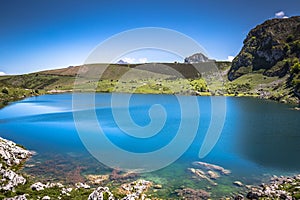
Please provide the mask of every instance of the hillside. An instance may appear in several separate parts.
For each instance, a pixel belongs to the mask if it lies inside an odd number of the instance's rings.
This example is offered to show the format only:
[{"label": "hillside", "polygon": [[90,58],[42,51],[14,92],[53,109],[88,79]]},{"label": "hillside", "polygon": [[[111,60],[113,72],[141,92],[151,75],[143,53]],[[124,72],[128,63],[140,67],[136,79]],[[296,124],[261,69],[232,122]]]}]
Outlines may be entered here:
[{"label": "hillside", "polygon": [[[66,68],[50,70],[20,75],[0,76],[0,108],[9,102],[18,100],[30,96],[48,93],[69,92],[74,91],[74,82],[77,80],[76,88],[82,92],[95,91],[91,89],[94,89],[98,92],[115,92],[169,94],[198,95],[206,95],[215,94],[219,89],[219,85],[223,85],[219,78],[210,78],[209,85],[215,85],[211,89],[201,77],[203,75],[213,77],[209,74],[213,66],[217,66],[222,72],[230,67],[230,62],[206,62],[204,63],[196,63],[192,64],[182,63],[150,63],[141,65],[137,64],[92,64],[80,66],[73,66]],[[124,74],[130,71],[129,75],[124,79]],[[101,78],[96,75],[101,71]],[[81,71],[79,77],[77,74],[80,69]],[[175,70],[179,73],[174,73]],[[170,70],[171,67],[174,71]]]},{"label": "hillside", "polygon": [[295,99],[300,98],[300,65],[299,61],[300,55],[300,16],[283,19],[276,19],[268,20],[262,24],[257,26],[249,32],[244,42],[244,46],[232,62],[232,66],[228,73],[228,80],[232,81],[233,84],[238,82],[239,83],[248,84],[248,90],[250,91],[269,98],[280,101],[295,101]]}]

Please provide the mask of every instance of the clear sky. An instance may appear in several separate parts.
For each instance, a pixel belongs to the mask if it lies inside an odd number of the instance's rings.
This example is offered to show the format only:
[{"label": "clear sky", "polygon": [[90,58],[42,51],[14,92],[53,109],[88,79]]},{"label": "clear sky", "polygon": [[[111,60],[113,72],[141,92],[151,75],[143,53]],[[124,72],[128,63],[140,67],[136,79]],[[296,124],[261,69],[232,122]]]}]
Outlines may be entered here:
[{"label": "clear sky", "polygon": [[[278,17],[300,15],[300,0],[253,0],[249,1],[243,0],[169,0],[110,0],[106,1],[96,0],[0,0],[0,73],[15,74],[25,73],[47,69],[65,67],[82,64],[91,51],[101,42],[113,35],[129,29],[145,27],[161,27],[176,30],[194,39],[205,48],[211,58],[219,60],[227,60],[229,56],[234,56],[238,53],[249,30],[268,19],[274,18],[276,12]],[[154,58],[150,59],[145,54],[138,58],[126,58],[134,62],[155,61]]]}]

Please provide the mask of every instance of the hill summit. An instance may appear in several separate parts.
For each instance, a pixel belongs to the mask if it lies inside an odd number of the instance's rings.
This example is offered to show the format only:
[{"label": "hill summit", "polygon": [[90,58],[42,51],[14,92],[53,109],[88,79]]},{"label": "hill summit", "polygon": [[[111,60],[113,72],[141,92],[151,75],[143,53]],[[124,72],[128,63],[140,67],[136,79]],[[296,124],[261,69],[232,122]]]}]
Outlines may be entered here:
[{"label": "hill summit", "polygon": [[232,62],[232,66],[228,73],[228,79],[232,81],[244,75],[251,73],[261,73],[265,76],[270,77],[287,77],[287,86],[293,88],[296,96],[300,97],[299,91],[300,81],[300,66],[299,62],[300,54],[300,16],[290,17],[292,18],[278,19],[274,19],[268,20],[262,24],[257,26],[249,32],[244,42],[244,46]]},{"label": "hill summit", "polygon": [[208,57],[201,53],[197,53],[192,55],[188,57],[187,56],[184,60],[184,63],[192,63],[190,64],[196,63],[207,62],[211,60]]}]

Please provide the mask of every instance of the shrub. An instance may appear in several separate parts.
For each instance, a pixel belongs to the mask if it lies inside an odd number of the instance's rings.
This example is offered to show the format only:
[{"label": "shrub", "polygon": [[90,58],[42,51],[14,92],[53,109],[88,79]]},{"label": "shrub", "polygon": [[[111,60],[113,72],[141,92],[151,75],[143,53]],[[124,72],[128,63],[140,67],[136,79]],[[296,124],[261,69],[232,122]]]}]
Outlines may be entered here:
[{"label": "shrub", "polygon": [[291,73],[294,74],[298,74],[300,71],[300,63],[298,62],[294,64],[291,68]]},{"label": "shrub", "polygon": [[193,88],[195,90],[199,92],[203,92],[207,91],[207,85],[205,81],[206,80],[200,79],[196,80],[192,80],[190,83],[190,84]]},{"label": "shrub", "polygon": [[2,91],[2,93],[7,94],[9,94],[9,92],[7,88],[3,88]]},{"label": "shrub", "polygon": [[288,43],[293,41],[294,39],[294,35],[289,35],[286,40],[287,43],[288,41]]}]

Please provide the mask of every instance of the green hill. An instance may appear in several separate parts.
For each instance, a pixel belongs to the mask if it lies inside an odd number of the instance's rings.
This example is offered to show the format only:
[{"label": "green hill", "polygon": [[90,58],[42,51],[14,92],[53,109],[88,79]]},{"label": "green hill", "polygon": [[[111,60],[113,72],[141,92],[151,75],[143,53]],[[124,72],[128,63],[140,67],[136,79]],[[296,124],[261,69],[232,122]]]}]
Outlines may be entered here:
[{"label": "green hill", "polygon": [[287,101],[297,102],[300,97],[300,65],[299,61],[300,55],[300,16],[283,19],[275,19],[269,20],[251,30],[244,41],[244,45],[240,52],[233,61],[227,77],[233,83],[248,84],[248,90],[261,96],[284,102]]}]

